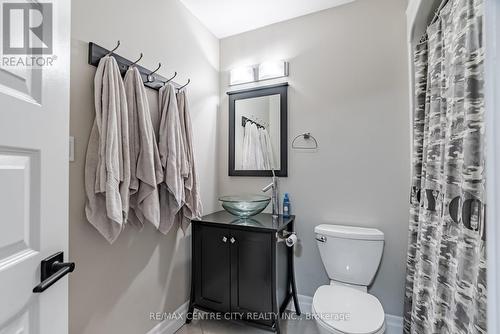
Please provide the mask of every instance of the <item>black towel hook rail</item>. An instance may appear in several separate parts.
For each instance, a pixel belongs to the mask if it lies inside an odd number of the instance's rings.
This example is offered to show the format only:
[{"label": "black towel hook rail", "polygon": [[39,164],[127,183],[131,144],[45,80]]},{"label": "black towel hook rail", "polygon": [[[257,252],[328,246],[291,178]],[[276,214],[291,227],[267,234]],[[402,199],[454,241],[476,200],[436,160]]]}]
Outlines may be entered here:
[{"label": "black towel hook rail", "polygon": [[160,69],[162,65],[160,61],[158,65],[158,66],[154,71],[149,74],[147,78],[147,82],[153,82],[155,81],[155,77],[154,74]]},{"label": "black towel hook rail", "polygon": [[[177,76],[177,71],[171,78],[167,78],[157,73],[160,69],[162,67],[160,62],[156,69],[152,71],[138,64],[138,63],[143,57],[143,53],[141,52],[139,59],[134,62],[114,53],[120,46],[121,42],[117,41],[116,47],[111,50],[102,47],[93,42],[89,42],[88,64],[89,64],[97,67],[101,58],[112,55],[117,62],[119,68],[122,75],[123,76],[130,66],[135,66],[139,71],[145,86],[152,89],[158,90],[167,83],[172,81],[172,84],[177,88],[181,89],[188,85],[182,86],[172,80]],[[188,83],[189,84],[191,80],[189,78]]]}]

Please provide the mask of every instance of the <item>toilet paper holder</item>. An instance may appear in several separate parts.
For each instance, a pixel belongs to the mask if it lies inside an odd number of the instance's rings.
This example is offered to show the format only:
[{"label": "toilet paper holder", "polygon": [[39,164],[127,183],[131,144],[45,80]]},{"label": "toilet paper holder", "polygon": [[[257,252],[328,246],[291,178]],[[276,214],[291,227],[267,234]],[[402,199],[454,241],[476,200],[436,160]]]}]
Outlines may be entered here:
[{"label": "toilet paper holder", "polygon": [[285,231],[277,232],[276,233],[276,238],[278,243],[281,242],[286,242],[287,238],[291,236],[292,235],[297,235],[296,232],[292,232],[284,230]]}]

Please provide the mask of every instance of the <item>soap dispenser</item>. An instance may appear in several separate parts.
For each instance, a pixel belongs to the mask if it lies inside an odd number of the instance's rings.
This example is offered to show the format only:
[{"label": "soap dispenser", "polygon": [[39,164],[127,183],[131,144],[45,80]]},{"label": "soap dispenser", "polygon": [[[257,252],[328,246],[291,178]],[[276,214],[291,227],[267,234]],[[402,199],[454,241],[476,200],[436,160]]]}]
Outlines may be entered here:
[{"label": "soap dispenser", "polygon": [[291,212],[290,211],[290,201],[288,193],[286,193],[284,194],[283,205],[283,216],[287,218],[290,217]]}]

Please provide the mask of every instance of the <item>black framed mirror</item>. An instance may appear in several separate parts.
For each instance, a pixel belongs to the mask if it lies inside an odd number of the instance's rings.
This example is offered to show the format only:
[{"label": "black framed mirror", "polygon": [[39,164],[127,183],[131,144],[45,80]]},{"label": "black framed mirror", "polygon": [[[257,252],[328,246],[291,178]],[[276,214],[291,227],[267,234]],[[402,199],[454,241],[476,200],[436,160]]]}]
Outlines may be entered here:
[{"label": "black framed mirror", "polygon": [[259,87],[243,90],[228,92],[229,98],[229,176],[272,176],[272,169],[278,177],[286,177],[288,172],[287,94],[288,83]]}]

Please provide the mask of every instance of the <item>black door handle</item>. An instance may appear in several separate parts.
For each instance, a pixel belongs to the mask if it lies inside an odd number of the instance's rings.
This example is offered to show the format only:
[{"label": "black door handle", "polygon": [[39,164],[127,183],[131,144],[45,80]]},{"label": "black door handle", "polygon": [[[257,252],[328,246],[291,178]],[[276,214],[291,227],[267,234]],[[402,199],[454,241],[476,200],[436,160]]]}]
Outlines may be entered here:
[{"label": "black door handle", "polygon": [[40,293],[46,290],[56,282],[63,277],[69,273],[74,271],[75,267],[75,263],[71,262],[67,263],[63,262],[64,256],[63,252],[58,252],[45,259],[41,261],[41,283],[34,288],[33,291],[35,293]]}]

